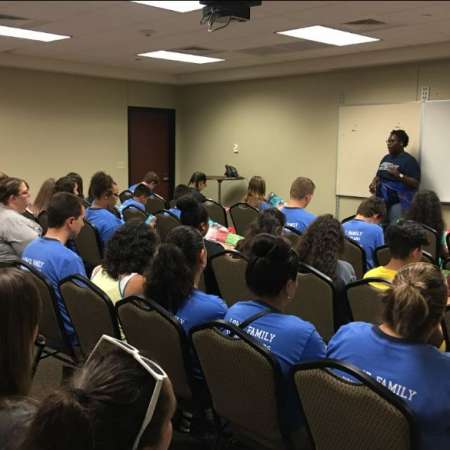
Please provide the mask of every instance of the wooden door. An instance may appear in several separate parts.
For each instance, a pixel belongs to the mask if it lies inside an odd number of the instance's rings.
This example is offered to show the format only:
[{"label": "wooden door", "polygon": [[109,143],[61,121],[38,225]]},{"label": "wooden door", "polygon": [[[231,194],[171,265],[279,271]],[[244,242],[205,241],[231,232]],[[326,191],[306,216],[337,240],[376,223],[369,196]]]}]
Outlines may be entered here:
[{"label": "wooden door", "polygon": [[128,124],[129,186],[142,180],[147,171],[155,171],[160,176],[160,183],[154,191],[166,199],[172,198],[174,184],[175,140],[175,110],[137,107],[128,107]]}]

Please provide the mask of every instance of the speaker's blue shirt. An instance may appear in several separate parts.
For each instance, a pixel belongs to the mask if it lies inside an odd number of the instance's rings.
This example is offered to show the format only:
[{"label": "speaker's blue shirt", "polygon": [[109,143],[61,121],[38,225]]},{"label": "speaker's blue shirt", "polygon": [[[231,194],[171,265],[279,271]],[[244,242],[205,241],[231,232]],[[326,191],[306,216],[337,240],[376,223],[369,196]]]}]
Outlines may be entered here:
[{"label": "speaker's blue shirt", "polygon": [[303,233],[310,224],[312,222],[316,219],[317,216],[303,208],[285,206],[280,211],[285,215],[286,221],[286,225],[294,228],[299,231]]},{"label": "speaker's blue shirt", "polygon": [[[245,331],[252,336],[271,352],[278,359],[285,381],[284,402],[287,406],[284,410],[284,419],[290,429],[298,428],[302,423],[302,415],[295,388],[290,376],[290,370],[297,363],[321,359],[325,357],[326,349],[325,343],[312,324],[295,316],[276,312],[271,312],[266,315],[257,319],[246,327]],[[259,312],[270,309],[265,305],[255,301],[245,301],[234,304],[227,312],[225,319],[237,326]]]},{"label": "speaker's blue shirt", "polygon": [[101,242],[104,248],[106,243],[112,236],[118,227],[120,227],[124,222],[109,211],[104,208],[95,208],[91,207],[86,210],[86,219],[98,230]]},{"label": "speaker's blue shirt", "polygon": [[61,296],[58,285],[61,280],[68,276],[77,274],[86,276],[85,267],[80,257],[74,252],[62,244],[59,240],[43,237],[32,241],[25,249],[22,256],[23,260],[32,265],[38,270],[43,273],[52,286],[57,298],[60,311],[64,321],[65,328],[68,334],[72,336],[74,335],[73,327],[61,298]]},{"label": "speaker's blue shirt", "polygon": [[119,208],[119,211],[121,215],[122,220],[124,220],[123,214],[123,210],[128,206],[132,206],[136,208],[145,213],[145,205],[138,201],[133,198],[130,198],[121,204]]},{"label": "speaker's blue shirt", "polygon": [[348,362],[353,364],[367,373],[390,390],[403,399],[415,414],[420,432],[420,450],[448,450],[450,446],[450,355],[439,351],[431,345],[415,343],[401,339],[391,337],[381,332],[377,326],[360,322],[354,322],[340,328],[328,345],[328,357]]},{"label": "speaker's blue shirt", "polygon": [[359,219],[353,219],[346,222],[342,225],[345,235],[359,244],[365,251],[366,255],[367,269],[370,269],[374,267],[374,253],[376,248],[384,244],[384,235],[381,226],[363,221]]}]

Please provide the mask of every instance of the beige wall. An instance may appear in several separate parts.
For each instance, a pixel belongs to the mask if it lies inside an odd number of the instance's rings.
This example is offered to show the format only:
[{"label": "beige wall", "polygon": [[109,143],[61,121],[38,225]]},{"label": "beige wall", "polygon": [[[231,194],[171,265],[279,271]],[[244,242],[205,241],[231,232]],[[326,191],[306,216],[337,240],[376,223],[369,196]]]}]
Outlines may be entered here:
[{"label": "beige wall", "polygon": [[50,176],[59,177],[70,171],[80,172],[87,185],[93,172],[102,169],[111,174],[123,188],[128,184],[128,170],[127,106],[176,107],[176,91],[175,87],[148,83],[130,82],[16,69],[0,68],[0,134],[1,138],[0,169],[8,174],[23,177],[31,183],[32,195],[36,193],[43,180]]},{"label": "beige wall", "polygon": [[[450,61],[433,62],[371,68],[283,78],[177,87],[150,83],[132,82],[5,68],[0,68],[0,133],[1,139],[0,170],[27,178],[35,192],[47,176],[60,176],[72,170],[77,171],[88,181],[93,172],[101,168],[111,173],[123,188],[127,183],[127,106],[142,106],[176,108],[177,134],[176,182],[186,182],[193,170],[202,170],[209,174],[223,174],[225,163],[235,165],[244,177],[260,174],[267,180],[268,188],[287,198],[291,180],[300,175],[312,177],[318,188],[310,208],[316,213],[335,212],[336,159],[338,123],[338,109],[340,105],[407,102],[417,100],[421,86],[430,86],[431,99],[450,99]],[[230,204],[240,199],[245,191],[247,181],[223,183],[224,203]],[[341,218],[352,214],[360,199],[344,199],[339,201],[339,214]],[[217,194],[217,184],[211,181],[207,193],[215,198]],[[450,207],[445,207],[446,219],[450,224]],[[239,154],[233,153],[233,144],[239,144]]]},{"label": "beige wall", "polygon": [[[317,192],[309,208],[316,213],[335,212],[336,206],[335,193],[338,120],[338,109],[341,105],[397,103],[418,100],[421,86],[430,86],[431,99],[450,99],[450,63],[445,61],[369,68],[320,74],[264,80],[190,86],[181,89],[180,132],[180,144],[178,158],[180,180],[186,180],[193,170],[202,170],[211,174],[222,174],[224,163],[235,165],[243,176],[248,177],[258,174],[266,178],[269,191],[275,191],[287,199],[291,180],[300,175],[311,177],[316,182]],[[245,191],[246,182],[224,184],[224,202],[229,204],[239,199]],[[354,213],[360,199],[344,198],[339,200],[339,217],[343,218]],[[212,182],[207,194],[216,197],[216,186]],[[239,144],[240,154],[234,154],[232,148],[234,143]],[[450,208],[445,207],[446,218],[450,224]]]}]

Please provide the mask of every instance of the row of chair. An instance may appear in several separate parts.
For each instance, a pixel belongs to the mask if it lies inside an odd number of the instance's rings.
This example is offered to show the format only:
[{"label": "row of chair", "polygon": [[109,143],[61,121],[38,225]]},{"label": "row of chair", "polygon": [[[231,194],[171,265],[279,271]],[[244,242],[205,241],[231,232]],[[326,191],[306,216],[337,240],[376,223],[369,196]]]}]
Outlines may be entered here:
[{"label": "row of chair", "polygon": [[[16,262],[18,267],[26,270],[36,283],[43,299],[43,312],[39,331],[47,338],[42,357],[55,356],[72,365],[80,364],[93,348],[102,333],[121,338],[120,324],[127,341],[161,364],[170,376],[180,404],[189,407],[200,393],[191,364],[191,342],[174,316],[152,301],[136,297],[131,297],[118,302],[115,309],[109,298],[88,280],[76,275],[61,281],[60,292],[76,332],[79,347],[75,347],[66,337],[53,289],[40,272],[23,262]],[[279,403],[280,373],[278,364],[273,356],[250,336],[228,323],[216,322],[193,330],[192,341],[204,374],[215,412],[230,423],[233,433],[247,443],[270,449],[304,448],[296,444],[296,436],[290,436],[279,417],[280,407]],[[293,375],[316,448],[330,449],[373,448],[408,448],[411,429],[408,425],[411,418],[382,387],[359,372],[331,361],[297,367]],[[327,368],[338,368],[359,380],[363,385],[352,385],[336,377]],[[390,442],[391,434],[399,431],[397,427],[401,428],[402,444]],[[374,436],[373,420],[379,421],[377,427],[383,425],[383,436]],[[345,437],[350,427],[365,432]],[[349,421],[348,410],[355,411]],[[447,322],[450,326],[450,309],[447,315]],[[385,430],[384,419],[389,425]],[[240,338],[231,340],[230,335]],[[361,286],[367,286],[362,279]],[[349,408],[349,402],[356,402]],[[222,333],[225,328],[229,334]]]}]

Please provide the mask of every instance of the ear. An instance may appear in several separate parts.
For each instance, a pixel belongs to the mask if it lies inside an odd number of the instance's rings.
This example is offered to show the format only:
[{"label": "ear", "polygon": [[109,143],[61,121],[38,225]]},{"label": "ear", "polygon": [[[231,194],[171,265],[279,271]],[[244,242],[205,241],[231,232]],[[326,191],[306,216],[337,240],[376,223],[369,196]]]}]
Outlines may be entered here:
[{"label": "ear", "polygon": [[199,255],[199,265],[201,266],[202,270],[206,267],[207,263],[207,251],[205,247],[203,247],[200,252]]},{"label": "ear", "polygon": [[422,258],[422,248],[420,247],[412,250],[410,254],[410,259],[416,262],[419,262]]},{"label": "ear", "polygon": [[288,299],[291,300],[295,297],[295,295],[297,288],[297,279],[293,280],[290,279],[286,284],[286,287],[285,287]]},{"label": "ear", "polygon": [[200,225],[200,230],[199,230],[204,237],[207,233],[209,229],[209,223],[207,222],[202,222]]}]

